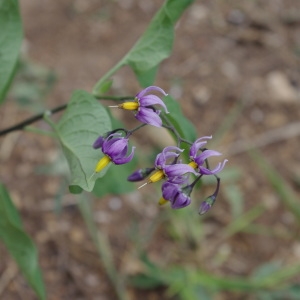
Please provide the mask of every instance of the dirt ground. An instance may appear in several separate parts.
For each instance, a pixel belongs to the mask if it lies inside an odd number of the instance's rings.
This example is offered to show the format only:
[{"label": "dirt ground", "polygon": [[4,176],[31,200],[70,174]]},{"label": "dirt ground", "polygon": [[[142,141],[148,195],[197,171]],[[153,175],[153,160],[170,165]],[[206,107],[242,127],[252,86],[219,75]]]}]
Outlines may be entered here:
[{"label": "dirt ground", "polygon": [[[162,63],[156,82],[179,101],[184,112],[197,127],[199,136],[214,134],[228,115],[235,109],[241,110],[233,127],[219,141],[219,148],[229,160],[229,166],[241,170],[242,176],[236,183],[242,192],[246,210],[261,202],[267,210],[259,219],[259,223],[292,236],[286,238],[240,233],[220,242],[216,234],[233,220],[224,188],[216,205],[204,222],[205,246],[197,249],[197,260],[182,259],[181,264],[200,263],[202,267],[215,274],[227,276],[247,276],[258,266],[266,262],[276,260],[289,264],[300,260],[299,230],[292,214],[284,208],[279,197],[246,152],[250,146],[257,146],[268,160],[300,196],[300,154],[299,150],[300,118],[300,2],[292,0],[221,1],[196,1],[178,23],[173,55]],[[41,104],[32,103],[31,108],[19,105],[12,95],[1,109],[0,127],[5,128],[32,115],[34,111],[32,107],[51,108],[67,102],[75,88],[90,91],[97,80],[127,52],[143,31],[163,1],[129,0],[84,0],[38,1],[22,0],[20,4],[24,27],[24,41],[21,60],[40,66],[53,73],[56,81],[52,89],[44,95]],[[114,291],[76,205],[76,199],[65,191],[64,177],[44,174],[40,167],[54,164],[58,156],[57,146],[51,138],[28,132],[17,132],[0,138],[1,179],[7,186],[15,203],[20,210],[25,227],[37,245],[49,300],[64,299],[117,299]],[[140,268],[138,260],[134,254],[136,243],[128,238],[132,226],[136,226],[141,237],[162,214],[155,201],[155,197],[146,200],[137,192],[123,197],[110,196],[95,202],[94,218],[101,229],[109,238],[118,270],[130,275]],[[4,247],[0,245],[0,298],[6,300],[35,299]],[[182,250],[192,254],[193,249],[176,249],[176,240],[169,239],[163,226],[159,224],[143,246],[149,255],[160,264],[178,262]],[[139,87],[131,71],[125,68],[114,76],[113,95],[137,94]],[[169,299],[161,289],[144,291],[129,287],[130,299]],[[220,264],[210,261],[218,251],[229,251],[228,258]],[[254,299],[249,296],[224,292],[218,299]],[[153,133],[149,131],[149,137],[143,138],[147,145],[155,143]],[[60,211],[55,206],[60,200],[63,206]],[[38,122],[39,128],[46,128],[45,124]]]}]

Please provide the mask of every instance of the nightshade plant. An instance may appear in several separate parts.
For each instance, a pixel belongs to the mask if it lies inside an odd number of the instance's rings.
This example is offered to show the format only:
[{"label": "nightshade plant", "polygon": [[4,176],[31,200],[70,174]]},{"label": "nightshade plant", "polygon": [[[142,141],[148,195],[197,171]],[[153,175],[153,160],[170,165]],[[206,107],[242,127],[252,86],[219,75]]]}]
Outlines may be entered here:
[{"label": "nightshade plant", "polygon": [[[153,172],[148,181],[142,187],[148,183],[153,183],[163,179],[167,180],[162,184],[162,197],[159,201],[159,204],[164,204],[170,201],[172,209],[178,209],[188,206],[191,202],[190,195],[195,185],[203,175],[214,175],[217,179],[217,186],[213,195],[208,197],[200,206],[199,213],[204,214],[211,208],[216,199],[219,190],[220,180],[216,174],[220,172],[224,167],[227,161],[226,159],[210,171],[207,159],[212,156],[218,156],[222,154],[213,150],[209,150],[203,147],[207,144],[207,140],[213,137],[207,136],[198,139],[192,143],[183,139],[176,131],[175,127],[168,124],[164,124],[159,116],[161,112],[155,109],[154,105],[159,105],[163,107],[166,113],[168,113],[167,107],[159,97],[153,94],[147,95],[148,91],[157,91],[166,96],[167,95],[164,90],[156,86],[151,86],[146,88],[137,94],[133,101],[128,101],[113,107],[135,111],[135,117],[145,125],[152,125],[158,127],[164,127],[176,134],[178,147],[181,143],[185,143],[190,146],[189,155],[190,159],[189,163],[185,164],[178,160],[180,155],[185,150],[175,146],[167,146],[156,157],[153,168],[140,169],[128,176],[128,181],[139,181],[145,179]],[[93,175],[100,172],[111,162],[117,165],[126,164],[132,160],[134,153],[134,147],[129,155],[127,155],[128,149],[129,138],[131,134],[142,127],[143,125],[129,131],[122,128],[107,133],[103,136],[99,136],[93,144],[93,148],[97,149],[100,148],[105,156],[101,158],[96,165]],[[190,178],[193,174],[195,178],[194,181],[189,183]],[[122,132],[126,133],[126,136],[122,137]]]},{"label": "nightshade plant", "polygon": [[[152,166],[146,167],[133,172],[127,168],[129,181],[140,181],[148,178],[146,184],[163,180],[161,197],[159,204],[170,203],[171,207],[176,209],[185,207],[191,203],[191,194],[195,186],[203,176],[215,176],[217,185],[215,192],[202,203],[199,210],[200,215],[207,212],[215,202],[220,186],[220,179],[217,174],[223,169],[226,161],[220,162],[213,170],[209,167],[208,158],[221,155],[216,151],[207,149],[203,147],[211,137],[197,138],[194,126],[182,115],[179,104],[161,88],[153,85],[160,62],[170,55],[173,43],[175,24],[188,6],[192,4],[194,0],[166,0],[138,41],[127,54],[99,79],[91,93],[79,89],[73,93],[69,102],[37,115],[11,127],[0,131],[0,136],[18,130],[27,130],[32,123],[43,119],[50,125],[52,132],[47,134],[55,137],[60,144],[69,165],[71,175],[69,189],[71,193],[78,194],[84,190],[99,196],[108,193],[124,193],[131,190],[132,186],[117,190],[115,185],[109,190],[109,184],[102,184],[108,178],[108,183],[114,181],[112,172],[121,165],[127,166],[134,158],[135,148],[129,145],[131,134],[145,126],[163,127],[168,129],[174,138],[176,145],[167,147],[158,154]],[[20,218],[5,186],[0,183],[0,238],[17,262],[24,276],[40,299],[47,299],[35,246],[24,230]],[[0,104],[4,100],[15,73],[22,37],[22,26],[17,0],[0,0]],[[139,83],[143,89],[134,96],[108,96],[107,94],[113,84],[113,75],[123,66],[129,66],[133,71]],[[130,131],[120,125],[112,127],[117,121],[109,113],[106,106],[102,105],[98,100],[114,100],[118,102],[115,106],[121,109],[132,111],[136,120],[143,123]],[[51,118],[51,114],[65,110],[60,120],[55,124]],[[124,296],[117,290],[119,298]],[[109,170],[111,164],[117,165]]]}]

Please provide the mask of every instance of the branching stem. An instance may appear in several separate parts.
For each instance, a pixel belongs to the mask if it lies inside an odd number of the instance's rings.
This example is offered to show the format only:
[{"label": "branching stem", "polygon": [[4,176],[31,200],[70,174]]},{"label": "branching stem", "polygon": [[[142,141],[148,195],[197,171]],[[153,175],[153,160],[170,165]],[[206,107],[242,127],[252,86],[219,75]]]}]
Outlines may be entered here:
[{"label": "branching stem", "polygon": [[[22,130],[29,125],[43,119],[45,114],[45,112],[41,112],[43,113],[38,114],[27,119],[17,124],[2,130],[0,130],[0,136],[1,136],[5,135],[14,131]],[[97,96],[96,98],[99,100],[111,100],[120,101],[132,99],[135,97],[133,96],[126,96],[122,97],[110,96]],[[66,109],[67,105],[68,104],[64,104],[47,111],[50,114],[54,114],[63,110]]]}]

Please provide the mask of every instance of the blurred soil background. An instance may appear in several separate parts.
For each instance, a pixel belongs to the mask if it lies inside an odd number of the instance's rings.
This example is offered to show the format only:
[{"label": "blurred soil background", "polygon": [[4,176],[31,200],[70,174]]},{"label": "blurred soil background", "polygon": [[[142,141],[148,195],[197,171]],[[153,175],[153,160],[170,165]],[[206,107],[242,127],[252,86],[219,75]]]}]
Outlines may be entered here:
[{"label": "blurred soil background", "polygon": [[[145,270],[140,258],[142,252],[163,270],[173,265],[193,270],[201,269],[211,274],[227,277],[248,277],[258,268],[270,262],[292,265],[300,260],[299,221],[277,189],[249,153],[250,148],[257,147],[262,155],[284,179],[285,183],[299,201],[300,185],[300,2],[291,0],[215,1],[197,1],[187,10],[177,26],[173,54],[161,64],[155,84],[163,88],[179,101],[184,112],[197,127],[199,137],[213,134],[216,138],[214,149],[220,150],[229,161],[227,167],[230,171],[224,179],[216,205],[206,216],[200,217],[197,211],[201,202],[212,188],[207,186],[193,197],[193,204],[183,212],[173,211],[168,207],[158,208],[159,184],[122,196],[107,196],[102,199],[93,198],[93,218],[102,234],[109,240],[117,273],[127,276],[139,274]],[[83,0],[39,1],[21,0],[20,4],[24,27],[24,40],[19,74],[12,87],[9,98],[1,110],[0,128],[5,128],[23,120],[34,114],[67,102],[75,89],[91,90],[96,81],[127,52],[142,33],[163,1],[127,0]],[[68,193],[65,176],[66,169],[57,144],[52,138],[29,132],[16,132],[0,138],[1,179],[7,186],[20,212],[26,229],[37,245],[49,300],[64,299],[117,299],[116,293],[80,213],[75,196]],[[0,244],[0,300],[36,299],[4,247]],[[114,76],[112,95],[135,95],[140,89],[130,69],[124,68]],[[166,138],[161,132],[150,129],[135,137],[134,143],[145,149],[146,153],[158,153]],[[180,299],[167,293],[167,286],[142,289],[128,284],[126,289],[130,299]],[[215,299],[257,299],[251,293],[221,291],[215,295]],[[237,218],[250,211],[249,221],[230,231]],[[49,129],[45,122],[37,122],[39,129]],[[299,283],[300,275],[290,279],[290,283]],[[129,114],[116,112],[125,118]],[[114,178],[116,186],[121,178]]]}]

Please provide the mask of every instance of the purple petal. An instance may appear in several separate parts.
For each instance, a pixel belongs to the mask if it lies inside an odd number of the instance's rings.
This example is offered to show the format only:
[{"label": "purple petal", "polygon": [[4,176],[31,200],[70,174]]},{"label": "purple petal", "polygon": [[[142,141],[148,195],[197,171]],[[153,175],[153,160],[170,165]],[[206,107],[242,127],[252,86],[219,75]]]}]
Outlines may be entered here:
[{"label": "purple petal", "polygon": [[188,206],[191,202],[191,198],[185,194],[180,192],[179,194],[174,197],[174,200],[171,206],[174,209],[179,209]]},{"label": "purple petal", "polygon": [[222,155],[221,153],[213,150],[205,150],[205,151],[200,154],[200,155],[195,157],[194,160],[199,166],[203,164],[206,159],[212,156],[218,156]]},{"label": "purple petal", "polygon": [[226,159],[222,162],[224,163],[220,163],[212,170],[210,170],[204,167],[200,166],[199,169],[200,174],[207,175],[213,175],[219,173],[224,167],[228,160]]},{"label": "purple petal", "polygon": [[139,92],[136,96],[136,98],[140,99],[142,97],[146,94],[150,92],[151,91],[157,91],[161,93],[165,96],[169,95],[164,91],[164,90],[159,87],[155,86],[150,86],[146,88]]},{"label": "purple petal", "polygon": [[169,201],[171,201],[173,197],[180,189],[177,184],[173,184],[167,181],[162,186],[162,194],[163,198]]},{"label": "purple petal", "polygon": [[131,161],[134,155],[134,153],[135,147],[132,147],[132,151],[130,155],[126,157],[116,158],[111,160],[117,165],[119,165],[127,163]]},{"label": "purple petal", "polygon": [[[110,148],[112,144],[113,144],[118,140],[123,138],[121,137],[120,136],[123,134],[119,133],[115,133],[110,135],[104,140],[102,147],[102,150],[107,151],[105,150]],[[115,138],[114,136],[119,136],[119,137]]]},{"label": "purple petal", "polygon": [[161,127],[162,125],[162,121],[161,119],[152,109],[140,107],[139,110],[135,116],[140,122],[152,125],[157,127]]},{"label": "purple petal", "polygon": [[190,150],[189,154],[191,157],[195,157],[200,148],[201,148],[207,143],[206,139],[210,139],[213,137],[211,136],[205,136],[203,137],[202,137],[196,140],[191,147]]},{"label": "purple petal", "polygon": [[140,105],[140,106],[144,107],[154,105],[159,105],[163,107],[166,113],[168,113],[168,112],[167,108],[165,104],[158,96],[154,95],[148,95],[141,97],[139,101]]},{"label": "purple petal", "polygon": [[128,149],[128,145],[127,143],[126,147],[124,147],[122,151],[117,154],[116,153],[116,158],[120,158],[126,156]]},{"label": "purple petal", "polygon": [[196,175],[198,175],[198,173],[190,166],[186,164],[173,164],[175,165],[171,165],[165,166],[164,171],[167,177],[170,178],[174,177],[181,176],[187,173],[192,173]]},{"label": "purple petal", "polygon": [[[164,148],[162,152],[162,153],[166,154],[165,153],[173,151],[183,152],[185,150],[175,146],[168,146]],[[179,155],[178,153],[177,155]]]},{"label": "purple petal", "polygon": [[[103,149],[103,153],[107,154],[108,155],[113,159],[114,156],[118,157],[119,156],[123,154],[123,156],[126,155],[127,151],[128,143],[128,139],[122,138],[118,139],[116,139],[113,144],[111,144],[109,148],[105,149]],[[125,155],[124,153],[125,151]]]},{"label": "purple petal", "polygon": [[183,176],[178,176],[170,178],[167,180],[171,183],[184,185],[188,184],[190,175],[188,172],[187,174],[181,175]]},{"label": "purple petal", "polygon": [[165,147],[161,153],[157,155],[156,159],[155,160],[155,166],[158,167],[164,167],[167,162],[168,159],[173,157],[177,157],[181,154],[174,152],[176,151],[181,152],[185,151],[184,150],[174,146],[167,146],[169,147]]}]

